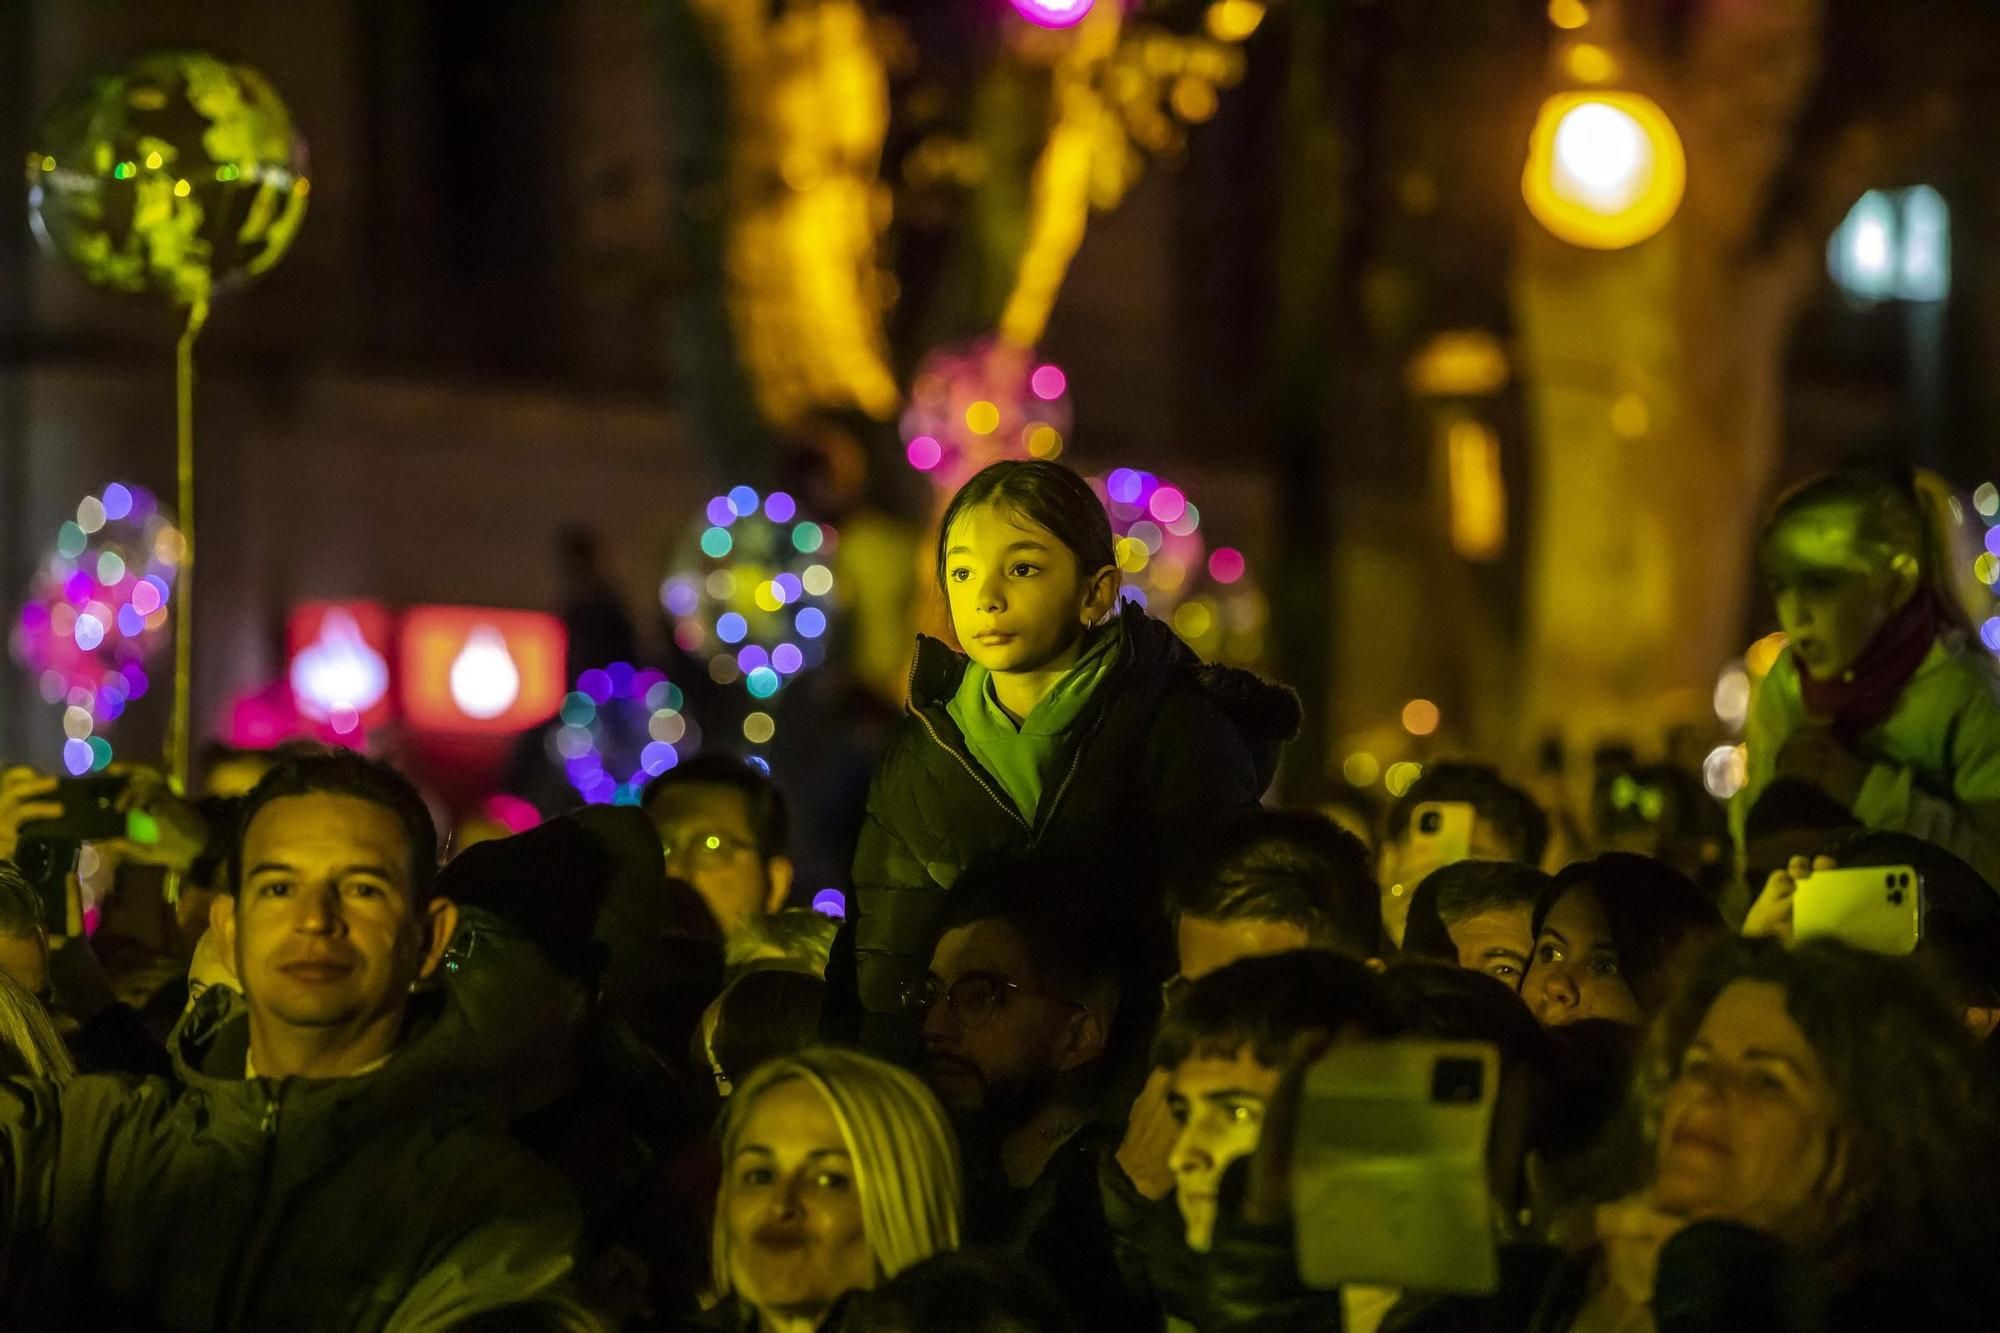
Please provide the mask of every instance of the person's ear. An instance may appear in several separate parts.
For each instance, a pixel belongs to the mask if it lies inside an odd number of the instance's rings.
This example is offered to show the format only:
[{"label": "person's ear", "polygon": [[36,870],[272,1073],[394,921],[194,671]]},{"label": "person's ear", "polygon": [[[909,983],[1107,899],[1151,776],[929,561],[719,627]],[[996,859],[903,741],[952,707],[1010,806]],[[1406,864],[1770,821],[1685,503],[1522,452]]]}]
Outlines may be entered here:
[{"label": "person's ear", "polygon": [[1119,569],[1114,565],[1107,565],[1090,576],[1080,613],[1082,622],[1086,627],[1097,625],[1108,617],[1116,606],[1120,582]]},{"label": "person's ear", "polygon": [[430,978],[440,967],[457,928],[459,913],[456,904],[447,898],[440,896],[433,898],[424,911],[423,926],[425,932],[418,975],[419,980]]},{"label": "person's ear", "polygon": [[1965,1022],[1977,1040],[1984,1041],[2000,1026],[2000,1008],[1975,1006],[1966,1006],[1965,1011]]},{"label": "person's ear", "polygon": [[1917,557],[1906,551],[1893,556],[1889,563],[1892,581],[1892,595],[1895,605],[1900,607],[1917,591],[1921,578],[1921,570]]},{"label": "person's ear", "polygon": [[218,893],[210,904],[209,915],[209,930],[216,934],[218,947],[217,954],[231,974],[241,977],[237,950],[236,911],[237,897],[226,893]]},{"label": "person's ear", "polygon": [[777,856],[767,860],[765,864],[768,887],[764,909],[767,914],[776,913],[785,906],[795,879],[795,865],[789,857]]},{"label": "person's ear", "polygon": [[1095,1007],[1086,1006],[1078,1009],[1072,1014],[1057,1071],[1066,1072],[1103,1057],[1108,1039],[1107,1022]]}]

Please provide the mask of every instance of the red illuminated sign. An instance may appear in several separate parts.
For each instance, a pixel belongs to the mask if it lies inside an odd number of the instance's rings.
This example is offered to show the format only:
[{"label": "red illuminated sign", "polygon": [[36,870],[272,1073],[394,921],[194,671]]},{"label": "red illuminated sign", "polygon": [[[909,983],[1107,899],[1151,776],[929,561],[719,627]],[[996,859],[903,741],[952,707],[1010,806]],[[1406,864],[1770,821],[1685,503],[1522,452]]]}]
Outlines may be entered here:
[{"label": "red illuminated sign", "polygon": [[404,615],[401,631],[401,695],[404,714],[413,726],[437,732],[490,733],[518,732],[539,724],[556,714],[569,687],[565,679],[566,634],[560,619],[540,613],[457,606],[428,606],[411,609]]}]

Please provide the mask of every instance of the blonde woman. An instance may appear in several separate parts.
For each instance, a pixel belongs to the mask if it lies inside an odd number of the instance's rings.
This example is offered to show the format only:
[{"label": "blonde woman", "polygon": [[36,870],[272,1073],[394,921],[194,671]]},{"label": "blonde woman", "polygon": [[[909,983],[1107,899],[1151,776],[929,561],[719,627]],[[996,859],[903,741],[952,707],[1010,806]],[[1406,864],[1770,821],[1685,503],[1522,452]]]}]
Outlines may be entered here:
[{"label": "blonde woman", "polygon": [[962,1208],[958,1151],[948,1120],[933,1094],[908,1072],[858,1052],[819,1046],[759,1066],[730,1100],[723,1128],[724,1177],[716,1212],[713,1253],[717,1292],[735,1306],[733,1328],[760,1333],[814,1333],[845,1293],[871,1288],[932,1254],[953,1249],[959,1244]]},{"label": "blonde woman", "polygon": [[5,973],[0,971],[0,1077],[27,1077],[49,1080],[61,1086],[76,1074],[75,1064],[44,1006],[37,998]]}]

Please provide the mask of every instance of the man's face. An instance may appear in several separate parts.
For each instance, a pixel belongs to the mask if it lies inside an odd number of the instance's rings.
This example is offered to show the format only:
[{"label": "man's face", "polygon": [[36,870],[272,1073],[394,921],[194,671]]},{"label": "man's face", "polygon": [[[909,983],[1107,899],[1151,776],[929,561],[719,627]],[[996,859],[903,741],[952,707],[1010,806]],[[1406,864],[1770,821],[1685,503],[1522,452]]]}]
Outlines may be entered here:
[{"label": "man's face", "polygon": [[49,998],[49,948],[46,935],[38,930],[31,934],[23,936],[0,934],[0,971],[32,994],[46,1002]]},{"label": "man's face", "polygon": [[1248,919],[1222,921],[1181,914],[1176,927],[1179,976],[1189,983],[1240,959],[1287,952],[1309,946],[1307,928],[1297,923]]},{"label": "man's face", "polygon": [[1837,679],[1855,663],[1896,609],[1907,582],[1892,568],[1893,555],[1863,537],[1860,507],[1847,503],[1827,503],[1791,513],[1766,536],[1760,555],[1760,568],[1779,620],[1801,669],[1818,681]]},{"label": "man's face", "polygon": [[240,892],[232,908],[220,904],[216,922],[232,934],[236,968],[255,1019],[294,1028],[367,1031],[401,1016],[412,983],[436,970],[456,915],[442,898],[421,909],[411,898],[412,849],[399,817],[387,807],[352,795],[316,792],[273,800],[258,810],[244,835]]},{"label": "man's face", "polygon": [[1076,1039],[1080,1006],[1041,990],[1022,936],[1007,923],[991,919],[950,930],[939,940],[928,971],[936,987],[936,998],[924,1016],[923,1033],[930,1059],[930,1082],[945,1105],[955,1116],[982,1111],[1011,1123],[1038,1108],[1059,1073],[1091,1057]]},{"label": "man's face", "polygon": [[1489,909],[1448,924],[1448,933],[1456,949],[1460,968],[1484,972],[1517,991],[1526,972],[1533,945],[1531,905]]},{"label": "man's face", "polygon": [[1281,1071],[1258,1061],[1247,1046],[1228,1059],[1198,1052],[1175,1067],[1167,1091],[1168,1108],[1181,1129],[1167,1159],[1176,1179],[1176,1202],[1185,1223],[1187,1244],[1198,1252],[1207,1252],[1213,1239],[1220,1179],[1229,1164],[1255,1151],[1261,1136],[1266,1105],[1281,1079]]},{"label": "man's face", "polygon": [[760,855],[746,795],[732,787],[716,784],[692,783],[665,788],[648,809],[664,846],[668,874],[689,883],[698,891],[726,935],[737,931],[754,918],[776,911],[782,904],[791,884],[791,862],[781,857],[766,861]]}]

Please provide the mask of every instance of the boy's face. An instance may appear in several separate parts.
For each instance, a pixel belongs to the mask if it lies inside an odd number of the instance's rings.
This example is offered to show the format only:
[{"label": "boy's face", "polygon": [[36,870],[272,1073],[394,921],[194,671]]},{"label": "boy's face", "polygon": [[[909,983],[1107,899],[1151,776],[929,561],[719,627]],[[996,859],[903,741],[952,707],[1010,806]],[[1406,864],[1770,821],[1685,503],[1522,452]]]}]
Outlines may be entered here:
[{"label": "boy's face", "polygon": [[1863,538],[1860,506],[1846,503],[1826,503],[1788,514],[1765,538],[1760,555],[1761,574],[1800,667],[1817,681],[1835,680],[1851,668],[1908,595],[1915,563]]},{"label": "boy's face", "polygon": [[1187,1244],[1198,1252],[1207,1252],[1213,1240],[1220,1180],[1227,1166],[1257,1149],[1267,1104],[1280,1082],[1281,1070],[1258,1061],[1247,1045],[1226,1059],[1201,1051],[1182,1061],[1174,1070],[1167,1091],[1168,1108],[1181,1129],[1168,1159],[1176,1180],[1176,1202],[1184,1221]]},{"label": "boy's face", "polygon": [[957,516],[947,536],[945,581],[954,630],[970,659],[992,672],[1029,672],[1054,667],[1075,650],[1084,629],[1107,612],[1116,591],[1115,570],[1082,571],[1074,554],[1055,534],[1010,508],[982,503]]}]

